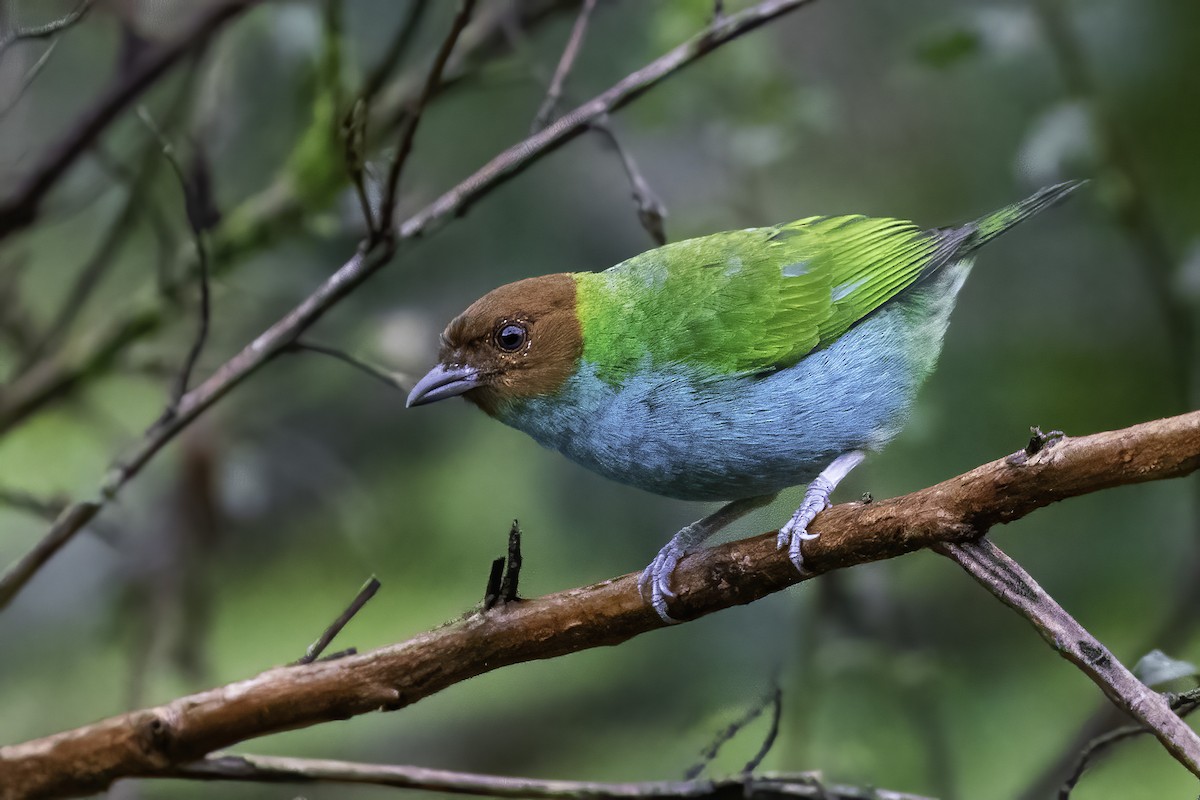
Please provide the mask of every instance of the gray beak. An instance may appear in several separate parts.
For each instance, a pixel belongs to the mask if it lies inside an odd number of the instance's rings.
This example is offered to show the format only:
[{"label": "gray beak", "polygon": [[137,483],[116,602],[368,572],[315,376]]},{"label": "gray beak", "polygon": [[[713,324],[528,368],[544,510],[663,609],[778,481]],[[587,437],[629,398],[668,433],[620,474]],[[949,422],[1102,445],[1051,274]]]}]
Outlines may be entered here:
[{"label": "gray beak", "polygon": [[407,398],[406,407],[419,406],[462,394],[479,385],[479,374],[477,368],[466,366],[446,366],[439,363],[418,381]]}]

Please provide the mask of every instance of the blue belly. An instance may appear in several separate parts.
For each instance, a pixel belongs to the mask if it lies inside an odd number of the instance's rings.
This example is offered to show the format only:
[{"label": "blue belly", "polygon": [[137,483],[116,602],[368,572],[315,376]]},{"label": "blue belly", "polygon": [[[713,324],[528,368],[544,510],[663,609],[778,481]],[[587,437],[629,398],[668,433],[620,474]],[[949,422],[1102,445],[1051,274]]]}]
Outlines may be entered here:
[{"label": "blue belly", "polygon": [[522,400],[501,410],[498,418],[582,465],[609,478],[669,497],[696,500],[726,500],[769,494],[790,486],[808,483],[837,455],[856,449],[878,450],[901,430],[921,383],[935,365],[953,298],[968,265],[964,265],[950,293],[935,292],[936,305],[923,302],[921,296],[887,306],[852,328],[834,343],[790,367],[760,376],[713,377],[697,374],[681,366],[642,370],[615,387],[598,377],[595,365],[584,362],[555,397]]}]

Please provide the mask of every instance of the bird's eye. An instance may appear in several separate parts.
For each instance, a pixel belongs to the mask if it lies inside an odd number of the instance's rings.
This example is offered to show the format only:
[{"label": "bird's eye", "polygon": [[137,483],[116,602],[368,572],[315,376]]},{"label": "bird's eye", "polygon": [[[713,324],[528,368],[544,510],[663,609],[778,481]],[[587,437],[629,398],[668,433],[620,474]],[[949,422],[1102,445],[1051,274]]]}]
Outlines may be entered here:
[{"label": "bird's eye", "polygon": [[498,329],[495,335],[495,340],[497,347],[506,352],[514,352],[521,348],[526,342],[527,338],[527,331],[524,326],[510,323],[504,325]]}]

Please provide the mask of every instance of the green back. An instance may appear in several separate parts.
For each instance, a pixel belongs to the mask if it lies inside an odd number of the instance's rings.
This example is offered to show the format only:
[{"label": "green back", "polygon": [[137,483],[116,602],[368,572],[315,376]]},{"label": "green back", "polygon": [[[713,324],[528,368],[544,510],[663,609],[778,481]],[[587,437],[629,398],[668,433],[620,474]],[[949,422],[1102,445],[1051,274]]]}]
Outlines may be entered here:
[{"label": "green back", "polygon": [[928,268],[944,262],[946,235],[926,232],[907,221],[856,216],[807,218],[781,226],[726,232],[675,243],[639,255],[604,272],[577,274],[578,310],[584,334],[584,358],[596,364],[606,379],[617,380],[648,362],[654,365],[681,363],[716,374],[752,373],[789,366],[843,334],[856,322],[917,281]]},{"label": "green back", "polygon": [[727,232],[671,244],[642,254],[601,273],[577,273],[577,308],[583,331],[585,359],[595,364],[604,378],[615,382],[646,365],[683,364],[718,375],[762,372],[789,366],[841,336],[854,324],[915,283],[960,260],[1009,229],[1063,199],[1084,182],[1068,181],[1041,189],[1030,196],[961,227],[924,231],[909,221],[857,216],[813,217],[780,226]]}]

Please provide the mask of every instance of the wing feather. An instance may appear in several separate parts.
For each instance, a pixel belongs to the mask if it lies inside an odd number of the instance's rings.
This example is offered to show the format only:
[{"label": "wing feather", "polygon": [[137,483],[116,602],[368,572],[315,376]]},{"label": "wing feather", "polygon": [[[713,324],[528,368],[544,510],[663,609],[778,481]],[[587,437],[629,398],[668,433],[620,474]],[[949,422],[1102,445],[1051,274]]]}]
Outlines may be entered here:
[{"label": "wing feather", "polygon": [[584,356],[615,382],[646,365],[682,364],[718,375],[762,372],[789,366],[841,336],[856,323],[933,270],[939,257],[939,238],[904,220],[846,216],[808,218],[781,226],[727,232],[675,243],[643,253],[602,273],[578,273],[578,309],[584,333]]}]

